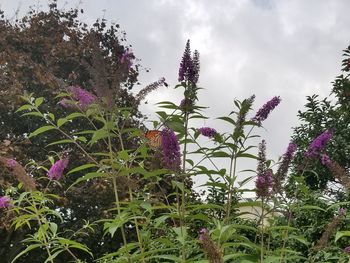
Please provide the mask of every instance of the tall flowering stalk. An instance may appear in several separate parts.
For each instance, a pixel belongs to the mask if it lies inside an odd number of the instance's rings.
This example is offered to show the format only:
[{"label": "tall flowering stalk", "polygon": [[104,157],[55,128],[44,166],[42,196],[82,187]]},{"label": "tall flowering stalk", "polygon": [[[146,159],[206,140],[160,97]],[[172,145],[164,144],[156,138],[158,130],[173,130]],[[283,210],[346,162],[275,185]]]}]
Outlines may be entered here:
[{"label": "tall flowering stalk", "polygon": [[210,237],[209,233],[207,229],[204,228],[200,230],[199,241],[203,250],[205,253],[208,259],[209,263],[223,263],[224,261],[222,255],[222,254],[219,249],[215,243]]},{"label": "tall flowering stalk", "polygon": [[[72,97],[76,102],[79,107],[83,110],[86,110],[89,106],[97,101],[97,97],[95,95],[84,89],[79,86],[75,86],[68,88],[69,92],[70,92]],[[59,102],[63,107],[68,108],[73,108],[76,106],[69,100],[64,98]]]},{"label": "tall flowering stalk", "polygon": [[248,98],[243,100],[240,110],[238,114],[236,123],[235,128],[233,133],[235,137],[239,137],[243,131],[243,125],[246,120],[246,117],[255,99],[255,95],[252,95],[252,96]]},{"label": "tall flowering stalk", "polygon": [[165,81],[165,77],[161,78],[157,81],[150,84],[140,91],[135,97],[135,99],[138,105],[142,100],[144,100],[148,94],[162,86],[162,85],[167,86],[166,82]]},{"label": "tall flowering stalk", "polygon": [[297,146],[295,143],[291,142],[288,146],[286,151],[284,154],[281,162],[276,173],[275,172],[273,186],[274,192],[278,192],[280,190],[281,186],[281,185],[286,177],[289,167],[293,159],[295,151],[297,150]]},{"label": "tall flowering stalk", "polygon": [[263,121],[267,119],[269,114],[274,110],[274,108],[278,106],[281,101],[280,97],[278,96],[276,96],[266,103],[261,107],[253,118],[252,120],[256,122],[259,125],[261,125]]}]

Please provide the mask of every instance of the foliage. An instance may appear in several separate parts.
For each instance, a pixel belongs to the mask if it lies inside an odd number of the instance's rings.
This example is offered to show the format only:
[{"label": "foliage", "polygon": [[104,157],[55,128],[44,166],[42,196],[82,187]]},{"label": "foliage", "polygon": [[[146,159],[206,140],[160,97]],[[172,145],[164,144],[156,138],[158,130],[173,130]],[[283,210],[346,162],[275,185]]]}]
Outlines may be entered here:
[{"label": "foliage", "polygon": [[[226,133],[206,126],[199,128],[194,125],[198,120],[206,120],[205,109],[198,101],[199,55],[199,51],[192,52],[188,40],[179,71],[179,84],[175,86],[176,91],[182,92],[184,97],[179,106],[169,101],[159,102],[158,120],[153,122],[154,128],[146,134],[136,109],[147,94],[165,83],[163,79],[145,88],[134,99],[128,91],[137,77],[137,69],[132,68],[133,53],[118,43],[115,27],[106,30],[105,21],[97,22],[91,30],[76,21],[77,10],[66,12],[58,11],[53,1],[49,13],[35,12],[13,26],[7,20],[2,23],[8,34],[16,32],[25,43],[28,31],[41,28],[40,36],[45,39],[45,33],[50,35],[45,41],[51,51],[38,49],[34,53],[18,45],[13,59],[6,51],[8,61],[1,67],[3,81],[20,83],[18,93],[27,90],[21,97],[24,104],[20,106],[7,97],[17,110],[9,113],[15,116],[20,115],[23,123],[18,122],[7,133],[0,159],[3,169],[4,179],[1,183],[1,233],[6,233],[9,253],[2,252],[8,262],[144,262],[208,262],[213,263],[234,262],[345,262],[349,260],[346,249],[350,236],[348,216],[346,210],[350,204],[347,200],[347,193],[343,190],[341,201],[337,196],[324,194],[311,188],[308,175],[311,167],[323,160],[324,169],[330,172],[343,183],[347,175],[347,166],[343,169],[341,161],[330,153],[340,136],[327,125],[323,130],[328,129],[326,139],[315,134],[303,143],[297,137],[295,141],[299,146],[292,177],[288,181],[288,171],[296,149],[294,142],[290,143],[286,151],[278,162],[268,159],[267,145],[263,139],[257,148],[251,140],[258,137],[257,131],[282,100],[276,95],[252,115],[255,96],[235,101],[231,112],[225,116],[218,117],[215,121],[227,124]],[[35,70],[22,79],[15,74],[27,74],[31,64],[40,71],[44,65],[51,65],[43,76],[49,81],[36,80]],[[28,142],[20,158],[14,159],[13,139],[17,137]],[[73,32],[68,41],[60,34],[59,41],[66,48],[60,49],[52,42],[50,34]],[[194,190],[193,182],[197,177],[205,178],[205,194],[201,195]],[[240,162],[246,159],[257,162],[257,167],[243,171],[238,170]],[[30,61],[25,70],[15,63],[24,53]],[[3,37],[4,48],[15,48],[7,42],[11,37]],[[311,156],[304,155],[310,148],[318,146]],[[255,180],[255,189],[250,189],[248,183]],[[27,125],[28,134],[24,135],[23,124]],[[332,159],[324,157],[326,151]],[[333,92],[340,92],[336,85]]]}]

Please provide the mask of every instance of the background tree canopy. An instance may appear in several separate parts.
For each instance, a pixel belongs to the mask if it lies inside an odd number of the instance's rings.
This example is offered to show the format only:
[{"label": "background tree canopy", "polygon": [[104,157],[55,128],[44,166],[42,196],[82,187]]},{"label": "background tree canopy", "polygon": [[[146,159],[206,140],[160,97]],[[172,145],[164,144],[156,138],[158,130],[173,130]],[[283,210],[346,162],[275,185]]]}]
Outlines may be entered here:
[{"label": "background tree canopy", "polygon": [[[70,111],[58,104],[54,99],[57,94],[65,90],[69,86],[79,85],[101,97],[109,98],[102,102],[107,108],[116,105],[120,107],[134,106],[134,122],[127,125],[139,127],[138,119],[142,116],[137,112],[137,102],[129,91],[137,83],[138,65],[133,63],[135,59],[134,55],[129,51],[130,47],[126,45],[125,33],[120,30],[117,24],[108,26],[105,20],[97,20],[91,28],[79,21],[78,16],[83,10],[74,9],[66,11],[59,10],[54,0],[46,12],[32,10],[20,20],[10,21],[4,18],[3,11],[0,26],[1,33],[0,40],[0,155],[9,158],[14,158],[23,165],[35,160],[44,165],[49,163],[40,162],[56,152],[70,151],[70,163],[80,164],[86,161],[86,157],[78,153],[73,145],[65,149],[54,145],[47,147],[47,143],[57,140],[61,137],[60,133],[44,135],[38,139],[34,138],[29,140],[27,136],[30,132],[43,125],[44,122],[34,121],[34,116],[22,117],[16,111],[23,102],[20,97],[24,94],[33,93],[37,96],[44,96],[46,110],[57,113],[57,118]],[[65,224],[68,229],[77,230],[84,223],[83,219],[92,222],[102,217],[113,204],[114,197],[109,185],[101,180],[96,182],[83,184],[65,196],[58,205],[65,216]],[[28,232],[15,232],[0,227],[0,257],[8,263],[23,247],[20,241]],[[90,246],[97,256],[110,251],[109,243],[112,247],[121,242],[116,234],[113,239],[109,237],[103,237],[102,229],[97,229],[95,233],[88,237],[82,236],[78,238]],[[18,183],[18,179],[1,163],[0,192],[10,186]],[[67,178],[62,183],[62,187],[52,191],[62,191],[74,182],[82,174],[78,173]],[[82,121],[73,125],[68,126],[71,131],[84,128],[89,129],[91,124]],[[38,251],[35,256],[39,263],[41,255]],[[28,258],[22,257],[19,262],[27,262]],[[100,144],[95,144],[95,148],[104,147]],[[44,186],[36,185],[39,190]],[[61,262],[67,262],[62,257]]]}]

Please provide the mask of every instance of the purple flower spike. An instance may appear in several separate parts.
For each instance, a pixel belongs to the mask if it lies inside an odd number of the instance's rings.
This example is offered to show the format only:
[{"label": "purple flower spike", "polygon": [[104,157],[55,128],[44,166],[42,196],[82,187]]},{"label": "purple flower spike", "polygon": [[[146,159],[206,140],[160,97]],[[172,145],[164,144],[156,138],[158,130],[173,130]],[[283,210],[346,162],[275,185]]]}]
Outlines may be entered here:
[{"label": "purple flower spike", "polygon": [[266,120],[271,111],[281,102],[281,100],[279,96],[276,96],[272,98],[272,99],[262,106],[256,114],[254,118],[252,120],[256,122],[260,125],[265,120]]},{"label": "purple flower spike", "polygon": [[0,196],[0,208],[6,208],[10,206],[10,200],[11,200],[10,198],[6,196],[2,196],[1,198]]},{"label": "purple flower spike", "polygon": [[256,182],[255,181],[256,187],[256,192],[258,197],[268,197],[271,195],[272,191],[271,192],[273,185],[273,174],[271,170],[268,170],[261,174],[258,174]]},{"label": "purple flower spike", "polygon": [[307,151],[305,154],[305,156],[309,158],[313,158],[319,155],[321,151],[325,148],[326,144],[330,141],[333,135],[332,131],[326,130],[312,141],[312,142],[309,146]]},{"label": "purple flower spike", "polygon": [[126,48],[126,49],[122,55],[120,61],[121,64],[126,64],[128,69],[130,69],[131,68],[133,64],[132,60],[134,59],[134,55],[133,54],[129,49],[130,48]]},{"label": "purple flower spike", "polygon": [[180,148],[178,140],[173,130],[169,128],[164,128],[161,133],[162,139],[162,143],[163,163],[164,167],[170,170],[176,171],[180,171],[181,159]]},{"label": "purple flower spike", "polygon": [[58,161],[54,163],[48,172],[48,176],[50,180],[60,180],[63,175],[64,169],[68,166],[68,162],[69,162],[67,158],[59,160]]},{"label": "purple flower spike", "polygon": [[6,165],[7,163],[7,167],[12,168],[13,168],[18,164],[16,160],[12,159],[8,159]]},{"label": "purple flower spike", "polygon": [[217,133],[218,132],[214,129],[209,127],[201,127],[203,128],[199,128],[198,130],[202,135],[206,137],[213,138]]}]

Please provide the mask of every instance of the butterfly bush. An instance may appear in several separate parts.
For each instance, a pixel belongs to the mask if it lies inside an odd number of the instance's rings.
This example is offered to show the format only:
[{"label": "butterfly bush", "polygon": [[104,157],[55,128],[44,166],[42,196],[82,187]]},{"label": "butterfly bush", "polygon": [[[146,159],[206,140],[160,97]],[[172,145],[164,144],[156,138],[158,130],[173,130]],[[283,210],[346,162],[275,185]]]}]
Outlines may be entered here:
[{"label": "butterfly bush", "polygon": [[120,63],[127,66],[128,70],[129,69],[132,67],[133,63],[134,56],[130,49],[128,48],[126,48],[122,55],[120,59]]},{"label": "butterfly bush", "polygon": [[48,173],[48,178],[51,180],[60,180],[63,175],[64,170],[65,170],[68,165],[68,158],[63,158],[65,159],[61,159],[55,162],[49,170]]},{"label": "butterfly bush", "polygon": [[281,101],[281,98],[278,96],[276,96],[274,97],[260,108],[256,114],[252,119],[254,121],[258,124],[261,125],[263,121],[267,119],[269,114],[274,110],[274,108],[278,106]]},{"label": "butterfly bush", "polygon": [[206,137],[213,138],[217,133],[218,132],[214,129],[209,127],[201,127],[203,128],[199,128],[198,130],[200,133],[202,135]]},{"label": "butterfly bush", "polygon": [[306,152],[305,151],[305,156],[308,158],[313,158],[319,155],[324,148],[325,148],[326,144],[330,141],[333,136],[333,135],[332,131],[328,130],[327,130],[315,138],[309,146]]},{"label": "butterfly bush", "polygon": [[179,171],[180,170],[181,160],[181,156],[179,143],[177,138],[173,130],[169,128],[164,128],[161,133],[162,139],[162,148],[163,162],[164,168],[175,171]]},{"label": "butterfly bush", "polygon": [[[78,105],[82,110],[86,110],[89,106],[97,101],[97,97],[95,95],[84,89],[79,86],[72,86],[74,87],[69,87],[68,89],[71,94],[72,98],[76,101]],[[66,108],[74,108],[74,104],[68,99],[64,98],[58,103],[61,105]]]},{"label": "butterfly bush", "polygon": [[2,196],[1,198],[0,196],[0,208],[6,208],[10,206],[10,202],[11,200],[10,198],[6,196]]}]

